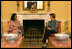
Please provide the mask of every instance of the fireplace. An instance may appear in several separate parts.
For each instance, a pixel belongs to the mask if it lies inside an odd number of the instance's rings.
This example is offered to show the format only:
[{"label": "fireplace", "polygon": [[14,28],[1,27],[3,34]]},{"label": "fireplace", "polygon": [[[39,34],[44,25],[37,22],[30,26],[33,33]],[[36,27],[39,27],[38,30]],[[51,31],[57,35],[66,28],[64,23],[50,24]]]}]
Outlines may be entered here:
[{"label": "fireplace", "polygon": [[44,25],[44,20],[23,20],[24,33],[25,38],[42,38],[43,31]]}]

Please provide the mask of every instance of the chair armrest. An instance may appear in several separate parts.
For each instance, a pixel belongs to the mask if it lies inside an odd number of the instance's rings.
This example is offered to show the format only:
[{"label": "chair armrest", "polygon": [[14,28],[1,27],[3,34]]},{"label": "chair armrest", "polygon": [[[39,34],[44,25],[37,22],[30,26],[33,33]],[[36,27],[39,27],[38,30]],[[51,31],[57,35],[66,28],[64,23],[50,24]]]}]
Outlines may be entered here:
[{"label": "chair armrest", "polygon": [[54,35],[55,34],[61,34],[59,33],[55,33],[53,34],[51,34],[50,37],[54,37]]}]

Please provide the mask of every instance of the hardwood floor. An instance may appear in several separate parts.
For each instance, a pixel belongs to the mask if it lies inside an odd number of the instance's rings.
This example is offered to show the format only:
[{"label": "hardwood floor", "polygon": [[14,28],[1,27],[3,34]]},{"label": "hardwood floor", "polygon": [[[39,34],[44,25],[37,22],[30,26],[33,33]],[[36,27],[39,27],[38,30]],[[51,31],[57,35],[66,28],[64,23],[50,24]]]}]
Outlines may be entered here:
[{"label": "hardwood floor", "polygon": [[37,39],[31,39],[31,42],[30,39],[25,38],[22,42],[21,48],[42,48],[43,43],[42,42],[42,38],[41,40],[40,38],[38,42]]}]

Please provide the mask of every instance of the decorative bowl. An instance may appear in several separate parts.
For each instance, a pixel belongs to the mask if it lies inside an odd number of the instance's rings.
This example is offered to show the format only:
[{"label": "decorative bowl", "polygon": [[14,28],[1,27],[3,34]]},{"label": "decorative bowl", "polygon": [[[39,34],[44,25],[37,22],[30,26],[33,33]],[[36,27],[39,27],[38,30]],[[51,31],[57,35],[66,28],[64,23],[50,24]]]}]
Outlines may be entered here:
[{"label": "decorative bowl", "polygon": [[4,39],[8,42],[15,42],[15,38],[16,40],[18,36],[18,34],[3,34]]},{"label": "decorative bowl", "polygon": [[68,40],[68,39],[70,36],[66,34],[53,34],[55,35],[55,39],[59,41],[63,41]]}]

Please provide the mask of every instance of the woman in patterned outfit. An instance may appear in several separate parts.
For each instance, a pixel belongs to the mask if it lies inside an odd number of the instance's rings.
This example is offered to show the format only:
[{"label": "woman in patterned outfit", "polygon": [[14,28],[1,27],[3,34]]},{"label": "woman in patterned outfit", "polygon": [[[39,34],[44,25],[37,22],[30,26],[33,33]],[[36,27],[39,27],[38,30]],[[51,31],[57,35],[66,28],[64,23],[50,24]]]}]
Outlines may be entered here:
[{"label": "woman in patterned outfit", "polygon": [[7,30],[8,33],[22,33],[23,29],[23,28],[18,19],[17,20],[17,16],[14,12],[11,17],[11,19],[12,20],[8,21]]}]

